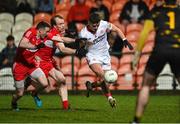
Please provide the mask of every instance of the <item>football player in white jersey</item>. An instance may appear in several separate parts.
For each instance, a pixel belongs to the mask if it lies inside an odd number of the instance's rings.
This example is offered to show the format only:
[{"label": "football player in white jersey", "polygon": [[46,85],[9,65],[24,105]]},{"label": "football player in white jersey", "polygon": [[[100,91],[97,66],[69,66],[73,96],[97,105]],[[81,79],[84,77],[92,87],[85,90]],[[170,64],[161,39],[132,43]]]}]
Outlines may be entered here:
[{"label": "football player in white jersey", "polygon": [[115,31],[123,40],[124,46],[129,48],[131,51],[133,48],[129,42],[127,40],[125,36],[120,29],[111,23],[101,20],[99,15],[96,13],[94,13],[90,15],[90,17],[87,26],[84,27],[80,32],[80,37],[87,38],[86,48],[88,51],[88,53],[86,55],[87,60],[89,65],[93,72],[97,73],[96,74],[100,79],[100,81],[98,82],[94,82],[92,83],[89,81],[86,82],[87,92],[87,97],[89,97],[89,93],[92,89],[97,87],[101,87],[104,94],[107,98],[111,106],[112,107],[116,107],[116,102],[115,98],[113,98],[111,93],[110,92],[108,84],[104,79],[104,75],[105,71],[110,70],[111,70],[110,56],[109,53],[109,44],[107,40],[107,33],[110,31]]}]

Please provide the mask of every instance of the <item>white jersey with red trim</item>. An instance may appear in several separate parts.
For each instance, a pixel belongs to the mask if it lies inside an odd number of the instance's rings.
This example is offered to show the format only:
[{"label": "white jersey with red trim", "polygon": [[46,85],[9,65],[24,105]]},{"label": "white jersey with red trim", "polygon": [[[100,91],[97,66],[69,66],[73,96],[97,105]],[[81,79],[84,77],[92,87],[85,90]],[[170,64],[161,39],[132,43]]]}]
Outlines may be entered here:
[{"label": "white jersey with red trim", "polygon": [[90,42],[93,44],[89,46],[87,46],[88,52],[88,54],[94,55],[107,53],[107,50],[108,52],[110,46],[109,45],[108,41],[107,40],[107,33],[110,29],[111,30],[112,27],[110,23],[106,21],[101,20],[98,28],[95,34],[91,33],[87,28],[88,27],[84,27],[80,32],[80,37],[85,38],[87,38],[89,43]]}]

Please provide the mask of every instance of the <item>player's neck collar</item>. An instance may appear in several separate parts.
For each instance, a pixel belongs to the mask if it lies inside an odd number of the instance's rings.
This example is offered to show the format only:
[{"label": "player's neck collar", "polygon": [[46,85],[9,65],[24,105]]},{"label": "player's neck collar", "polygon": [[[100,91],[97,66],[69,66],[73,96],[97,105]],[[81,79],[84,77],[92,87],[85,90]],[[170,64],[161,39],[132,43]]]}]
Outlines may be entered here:
[{"label": "player's neck collar", "polygon": [[89,25],[87,25],[87,30],[93,34],[97,33],[95,32],[94,31],[90,29]]}]

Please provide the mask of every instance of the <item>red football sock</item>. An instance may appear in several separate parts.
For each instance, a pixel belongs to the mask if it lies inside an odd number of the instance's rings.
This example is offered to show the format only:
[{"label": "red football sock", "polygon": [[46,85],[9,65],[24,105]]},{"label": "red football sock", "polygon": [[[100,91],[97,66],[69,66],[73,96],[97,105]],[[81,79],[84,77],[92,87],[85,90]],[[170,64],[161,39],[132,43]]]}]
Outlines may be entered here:
[{"label": "red football sock", "polygon": [[67,100],[62,102],[63,106],[63,109],[68,109],[69,108],[69,104]]},{"label": "red football sock", "polygon": [[104,94],[107,98],[113,95],[111,93],[107,93],[105,94]]}]

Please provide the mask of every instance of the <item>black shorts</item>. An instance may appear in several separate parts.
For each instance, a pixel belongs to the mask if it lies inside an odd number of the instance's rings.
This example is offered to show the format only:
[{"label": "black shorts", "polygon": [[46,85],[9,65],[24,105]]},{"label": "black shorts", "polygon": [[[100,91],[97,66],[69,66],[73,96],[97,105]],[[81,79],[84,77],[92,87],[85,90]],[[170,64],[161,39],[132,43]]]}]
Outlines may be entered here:
[{"label": "black shorts", "polygon": [[155,48],[154,48],[152,53],[147,63],[146,67],[146,71],[153,75],[158,76],[159,74],[162,70],[166,63],[169,63],[172,71],[176,77],[179,77],[180,75],[180,48],[171,48],[161,47],[157,47]]}]

